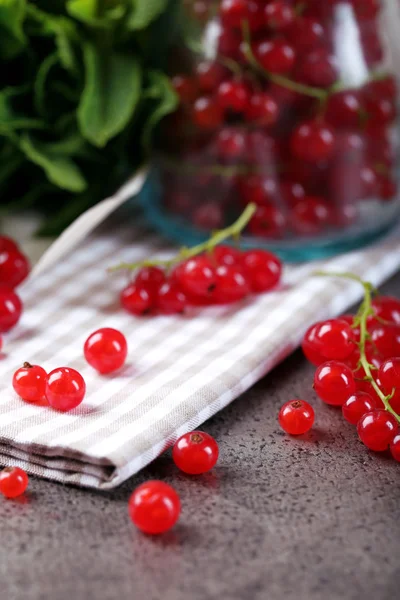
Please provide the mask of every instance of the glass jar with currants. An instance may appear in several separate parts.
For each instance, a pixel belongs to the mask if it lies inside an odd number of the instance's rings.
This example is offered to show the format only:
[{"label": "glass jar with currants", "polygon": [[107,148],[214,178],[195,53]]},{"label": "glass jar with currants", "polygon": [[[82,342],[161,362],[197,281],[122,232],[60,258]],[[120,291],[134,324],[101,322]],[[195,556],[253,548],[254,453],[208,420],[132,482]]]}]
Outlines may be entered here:
[{"label": "glass jar with currants", "polygon": [[171,79],[179,99],[179,108],[163,122],[158,139],[152,176],[144,192],[143,203],[150,219],[169,236],[184,244],[200,243],[212,231],[232,222],[250,202],[258,206],[242,241],[249,246],[265,247],[292,261],[321,257],[362,245],[392,226],[400,212],[396,178],[396,86],[388,25],[399,11],[397,0],[183,0],[187,15],[182,40],[171,54]]}]

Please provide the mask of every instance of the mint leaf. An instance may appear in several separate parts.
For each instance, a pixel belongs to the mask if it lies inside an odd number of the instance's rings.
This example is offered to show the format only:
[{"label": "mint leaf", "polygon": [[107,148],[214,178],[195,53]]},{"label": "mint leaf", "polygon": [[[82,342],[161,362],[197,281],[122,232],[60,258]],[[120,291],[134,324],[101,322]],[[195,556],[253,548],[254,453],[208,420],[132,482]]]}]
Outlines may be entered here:
[{"label": "mint leaf", "polygon": [[151,137],[155,127],[157,126],[160,120],[175,110],[179,103],[178,97],[170,82],[169,78],[163,74],[157,71],[150,71],[148,76],[149,80],[149,85],[145,92],[145,98],[157,103],[152,110],[151,114],[146,123],[143,130],[143,144],[147,151],[151,148]]},{"label": "mint leaf", "polygon": [[127,28],[131,30],[137,30],[144,29],[164,11],[168,3],[168,0],[130,0],[132,7],[131,13],[126,23]]},{"label": "mint leaf", "polygon": [[93,26],[104,27],[111,27],[115,21],[122,19],[126,11],[125,0],[120,1],[116,0],[113,3],[109,2],[108,4],[100,0],[69,0],[66,5],[67,11],[69,14],[78,20]]},{"label": "mint leaf", "polygon": [[26,39],[23,29],[23,25],[26,9],[26,0],[0,0],[0,56],[5,59],[10,59],[17,55],[26,45]]},{"label": "mint leaf", "polygon": [[86,80],[84,89],[78,109],[78,122],[82,135],[95,146],[104,147],[110,139],[122,131],[132,118],[140,98],[141,88],[141,70],[136,58],[128,54],[118,54],[109,50],[103,50],[91,43],[87,43],[84,47],[84,58],[86,73]]}]

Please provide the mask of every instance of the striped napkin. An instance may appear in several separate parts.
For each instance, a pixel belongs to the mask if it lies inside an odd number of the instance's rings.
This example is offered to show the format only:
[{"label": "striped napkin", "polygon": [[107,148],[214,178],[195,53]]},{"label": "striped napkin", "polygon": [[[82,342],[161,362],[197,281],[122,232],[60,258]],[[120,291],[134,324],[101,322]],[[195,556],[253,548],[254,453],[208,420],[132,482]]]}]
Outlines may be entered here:
[{"label": "striped napkin", "polygon": [[[126,274],[109,275],[106,269],[120,261],[137,261],[156,254],[166,258],[173,250],[143,226],[126,225],[126,213],[120,223],[110,218],[82,241],[89,229],[84,217],[46,253],[30,280],[20,289],[26,308],[20,325],[5,337],[4,352],[0,359],[0,464],[19,465],[33,474],[61,482],[102,489],[113,488],[137,472],[154,459],[182,434],[197,427],[240,395],[287,356],[298,345],[305,330],[313,321],[339,314],[361,297],[360,286],[354,282],[313,276],[315,269],[354,272],[378,285],[400,268],[400,230],[374,246],[324,261],[286,268],[281,289],[249,299],[236,306],[194,309],[184,316],[136,318],[119,309],[118,293],[126,282]],[[27,405],[14,394],[11,384],[12,373],[26,360],[50,370],[59,366],[70,366],[82,372],[87,384],[87,395],[81,406],[68,413],[59,413],[49,408]],[[114,327],[124,332],[129,342],[129,361],[120,372],[112,376],[100,376],[87,365],[83,357],[83,345],[88,334],[101,327]],[[101,218],[91,215],[89,221],[96,224],[140,188],[143,178],[141,173],[130,185],[129,191],[115,202],[98,208],[103,211]]]}]

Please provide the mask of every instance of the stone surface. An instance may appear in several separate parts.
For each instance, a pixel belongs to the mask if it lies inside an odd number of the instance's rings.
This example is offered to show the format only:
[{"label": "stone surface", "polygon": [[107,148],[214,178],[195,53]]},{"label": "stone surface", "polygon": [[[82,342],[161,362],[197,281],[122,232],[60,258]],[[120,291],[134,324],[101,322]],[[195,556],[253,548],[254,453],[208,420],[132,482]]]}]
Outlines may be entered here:
[{"label": "stone surface", "polygon": [[[29,494],[19,501],[0,500],[1,543],[0,550],[1,598],[9,600],[208,600],[219,598],[226,600],[391,600],[399,596],[400,560],[400,465],[387,457],[367,452],[357,440],[355,430],[343,421],[338,410],[320,405],[311,388],[313,370],[297,352],[251,390],[203,427],[219,441],[221,454],[218,466],[211,474],[197,478],[185,476],[175,469],[169,452],[113,493],[97,493],[32,479]],[[134,486],[150,478],[159,478],[172,484],[181,496],[183,511],[179,526],[161,538],[145,537],[135,530],[127,517],[127,501]],[[292,397],[311,398],[316,409],[316,424],[311,434],[297,439],[287,437],[278,427],[276,417],[280,405]],[[400,294],[399,276],[383,288],[387,292]]]}]

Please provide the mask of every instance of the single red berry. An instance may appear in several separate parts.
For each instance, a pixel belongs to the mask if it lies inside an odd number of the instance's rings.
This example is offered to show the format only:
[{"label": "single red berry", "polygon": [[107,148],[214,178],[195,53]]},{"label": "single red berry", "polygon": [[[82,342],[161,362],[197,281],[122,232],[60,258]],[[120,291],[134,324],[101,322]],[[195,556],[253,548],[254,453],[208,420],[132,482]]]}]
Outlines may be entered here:
[{"label": "single red berry", "polygon": [[134,282],[137,287],[144,288],[151,294],[156,294],[160,288],[166,281],[166,276],[164,270],[156,266],[150,266],[148,267],[142,267],[138,272],[135,278]]},{"label": "single red berry", "polygon": [[144,287],[138,286],[134,283],[130,283],[121,293],[120,300],[123,308],[128,312],[135,315],[141,316],[149,313],[154,305],[154,294],[149,291]]},{"label": "single red berry", "polygon": [[224,116],[224,112],[220,106],[214,99],[205,96],[197,98],[193,106],[192,115],[193,122],[200,128],[208,130],[217,128],[221,125]]},{"label": "single red berry", "polygon": [[253,51],[256,58],[263,68],[269,72],[275,74],[286,74],[290,72],[295,64],[296,56],[294,48],[284,39],[277,38],[275,39],[266,39],[258,41],[254,44]]},{"label": "single red berry", "polygon": [[186,293],[190,296],[195,296],[205,298],[210,298],[216,288],[216,278],[215,269],[212,260],[207,255],[200,255],[192,258],[183,263],[176,271],[177,282],[182,291]]},{"label": "single red berry", "polygon": [[283,31],[294,22],[296,15],[294,8],[289,3],[284,0],[278,0],[276,1],[270,2],[265,6],[264,11],[265,22],[268,27],[276,31]]},{"label": "single red berry", "polygon": [[330,125],[316,121],[308,121],[297,126],[292,135],[290,143],[293,155],[303,160],[313,162],[324,160],[328,159],[333,153],[335,148],[335,133],[333,129]]},{"label": "single red berry", "polygon": [[319,366],[315,373],[314,380],[314,388],[317,394],[325,403],[338,406],[342,406],[347,399],[356,392],[356,387],[354,377],[351,369],[343,363],[334,361],[329,361]]},{"label": "single red berry", "polygon": [[258,206],[248,225],[248,229],[253,236],[278,239],[284,236],[286,228],[286,218],[282,210],[273,204]]},{"label": "single red berry", "polygon": [[21,252],[10,249],[6,250],[0,251],[0,283],[8,286],[14,288],[21,284],[25,280],[29,273],[30,267],[28,260]]},{"label": "single red berry", "polygon": [[356,339],[352,329],[348,323],[340,319],[330,319],[316,324],[313,339],[316,351],[323,355],[328,360],[337,360],[341,361],[346,359],[353,353],[356,348]]},{"label": "single red berry", "polygon": [[168,281],[162,285],[158,292],[155,305],[158,312],[164,315],[170,315],[183,313],[185,308],[187,305],[187,300],[185,294],[172,282]]},{"label": "single red berry", "polygon": [[363,108],[359,93],[356,91],[351,91],[347,90],[330,95],[326,106],[325,119],[331,125],[335,127],[358,127],[361,116],[361,112]]},{"label": "single red berry", "polygon": [[84,345],[84,355],[87,362],[96,370],[102,374],[107,374],[119,370],[125,363],[128,352],[128,346],[125,336],[119,331],[112,328],[102,328],[91,334],[87,339]]},{"label": "single red berry", "polygon": [[348,398],[342,406],[342,413],[345,420],[354,425],[357,425],[361,418],[365,413],[373,411],[377,408],[376,403],[372,396],[364,392],[357,392]]},{"label": "single red berry", "polygon": [[352,329],[353,333],[355,337],[356,341],[359,341],[360,335],[360,328],[359,326],[355,326],[354,315],[350,314],[344,314],[339,317],[340,320],[345,322],[349,324]]},{"label": "single red berry", "polygon": [[251,122],[256,122],[260,125],[269,126],[277,122],[279,111],[278,104],[272,96],[263,92],[258,92],[251,95],[245,114],[247,120]]},{"label": "single red berry", "polygon": [[400,357],[393,357],[383,362],[379,368],[378,376],[383,392],[387,395],[393,395],[389,402],[392,407],[396,412],[400,411]]},{"label": "single red berry", "polygon": [[216,202],[211,201],[209,202],[205,202],[196,207],[190,218],[194,226],[205,231],[210,231],[220,229],[223,224],[224,216],[224,212],[222,206]]},{"label": "single red berry", "polygon": [[286,403],[281,407],[278,417],[279,423],[285,432],[291,435],[302,435],[308,432],[313,426],[315,417],[313,408],[307,401],[295,399]]},{"label": "single red berry", "polygon": [[214,467],[218,459],[219,451],[218,445],[214,438],[205,432],[199,431],[193,431],[182,436],[176,441],[173,447],[172,456],[177,467],[182,471],[188,474],[195,475],[206,473]]},{"label": "single red berry", "polygon": [[227,71],[221,64],[217,62],[202,61],[197,64],[196,69],[197,83],[202,93],[213,93],[217,88],[226,76]]},{"label": "single red berry", "polygon": [[295,232],[302,235],[310,235],[319,233],[325,226],[331,222],[333,214],[331,205],[322,198],[306,196],[295,204],[292,209],[290,217],[291,224]]},{"label": "single red berry", "polygon": [[386,124],[390,123],[395,119],[396,115],[396,108],[394,102],[383,97],[371,95],[365,99],[365,109],[368,114],[368,118],[376,125],[377,123]]},{"label": "single red berry", "polygon": [[166,532],[174,526],[178,519],[180,514],[181,508],[179,496],[173,488],[167,484],[163,482],[155,480],[151,480],[142,484],[134,490],[129,500],[128,507],[131,520],[140,530],[147,534],[160,534]]},{"label": "single red berry", "polygon": [[22,303],[18,295],[10,288],[6,286],[0,285],[0,332],[6,332],[13,328],[19,321],[22,313],[23,307]]},{"label": "single red berry", "polygon": [[369,331],[371,338],[373,344],[380,357],[384,360],[394,357],[400,356],[400,325],[390,323],[386,325],[384,324],[375,325],[370,328]]},{"label": "single red berry", "polygon": [[371,412],[365,413],[358,422],[357,429],[358,434],[361,440],[368,449],[375,451],[383,451],[387,450],[397,433],[398,429],[398,423],[395,417],[390,413],[388,411],[379,409]]},{"label": "single red berry", "polygon": [[222,29],[218,38],[218,53],[220,56],[229,58],[233,60],[240,60],[241,54],[240,48],[242,41],[242,37],[239,31],[234,31],[236,30],[226,28],[222,28]]},{"label": "single red berry", "polygon": [[0,253],[4,251],[9,251],[20,252],[20,249],[17,243],[11,238],[7,236],[1,235],[0,236]]},{"label": "single red berry", "polygon": [[184,75],[180,75],[178,74],[173,77],[171,81],[173,86],[179,97],[180,101],[184,104],[190,104],[196,100],[197,94],[197,88],[196,84],[191,77]]},{"label": "single red berry", "polygon": [[258,293],[270,290],[276,287],[280,281],[282,273],[282,264],[277,256],[270,252],[262,250],[249,250],[243,253],[241,262],[245,275],[249,282],[252,291]]},{"label": "single red berry", "polygon": [[240,250],[234,247],[228,246],[220,245],[215,247],[212,254],[215,261],[217,265],[224,265],[229,266],[239,264],[241,260],[242,254]]},{"label": "single red berry", "polygon": [[284,200],[289,207],[292,207],[296,205],[298,201],[302,200],[306,195],[305,188],[301,183],[293,181],[288,180],[284,180],[281,184],[281,194]]},{"label": "single red berry", "polygon": [[248,106],[250,98],[250,91],[249,87],[245,82],[238,80],[229,80],[221,82],[217,90],[217,101],[222,110],[231,110],[235,112],[245,112]]},{"label": "single red berry", "polygon": [[55,409],[64,412],[74,409],[83,401],[86,391],[86,384],[81,374],[77,371],[71,368],[61,367],[50,372],[47,378],[46,389],[46,397],[50,405]]},{"label": "single red berry", "polygon": [[215,140],[216,148],[216,152],[219,158],[223,160],[238,159],[244,154],[246,146],[246,138],[243,131],[234,127],[223,127],[218,133]]},{"label": "single red berry", "polygon": [[392,76],[388,76],[383,79],[379,79],[370,81],[364,88],[365,92],[371,96],[380,97],[384,97],[388,99],[395,100],[397,95],[397,86],[395,78]]},{"label": "single red berry", "polygon": [[239,178],[238,185],[239,192],[244,204],[254,203],[260,206],[263,205],[268,205],[272,202],[279,199],[279,184],[275,175],[258,175],[254,174]]},{"label": "single red berry", "polygon": [[35,403],[40,403],[44,398],[46,389],[47,373],[42,367],[25,362],[22,368],[19,368],[14,374],[12,384],[17,395],[25,401]]},{"label": "single red berry", "polygon": [[247,11],[247,0],[222,0],[219,7],[221,20],[224,26],[228,28],[235,28],[239,29],[242,27],[242,23],[247,19],[248,12]]},{"label": "single red berry", "polygon": [[288,39],[293,45],[299,53],[302,53],[324,45],[327,39],[327,34],[325,29],[321,23],[316,19],[305,17],[297,17],[289,28],[285,33]]},{"label": "single red berry", "polygon": [[[372,301],[372,306],[375,312],[376,316],[380,319],[389,323],[394,323],[400,325],[400,300],[394,297],[388,296],[379,296]],[[372,316],[371,320],[375,319]]]},{"label": "single red berry", "polygon": [[319,343],[317,343],[316,333],[319,323],[317,323],[309,327],[304,336],[301,344],[303,352],[308,361],[312,363],[313,365],[318,366],[326,362],[326,358],[321,354],[320,349]]},{"label": "single red berry", "polygon": [[296,74],[298,80],[312,86],[325,88],[332,86],[338,80],[338,67],[336,58],[323,48],[317,48],[304,56],[300,62],[296,69]]},{"label": "single red berry", "polygon": [[393,439],[390,444],[390,450],[393,457],[397,462],[400,462],[400,434],[396,434],[396,435]]},{"label": "single red berry", "polygon": [[7,498],[15,498],[21,496],[27,489],[29,482],[28,476],[25,471],[18,467],[7,467],[0,472],[0,492]]},{"label": "single red berry", "polygon": [[242,299],[249,294],[250,290],[249,284],[241,267],[237,265],[221,265],[216,268],[216,287],[213,296],[213,302],[220,304],[224,304],[236,302]]}]

